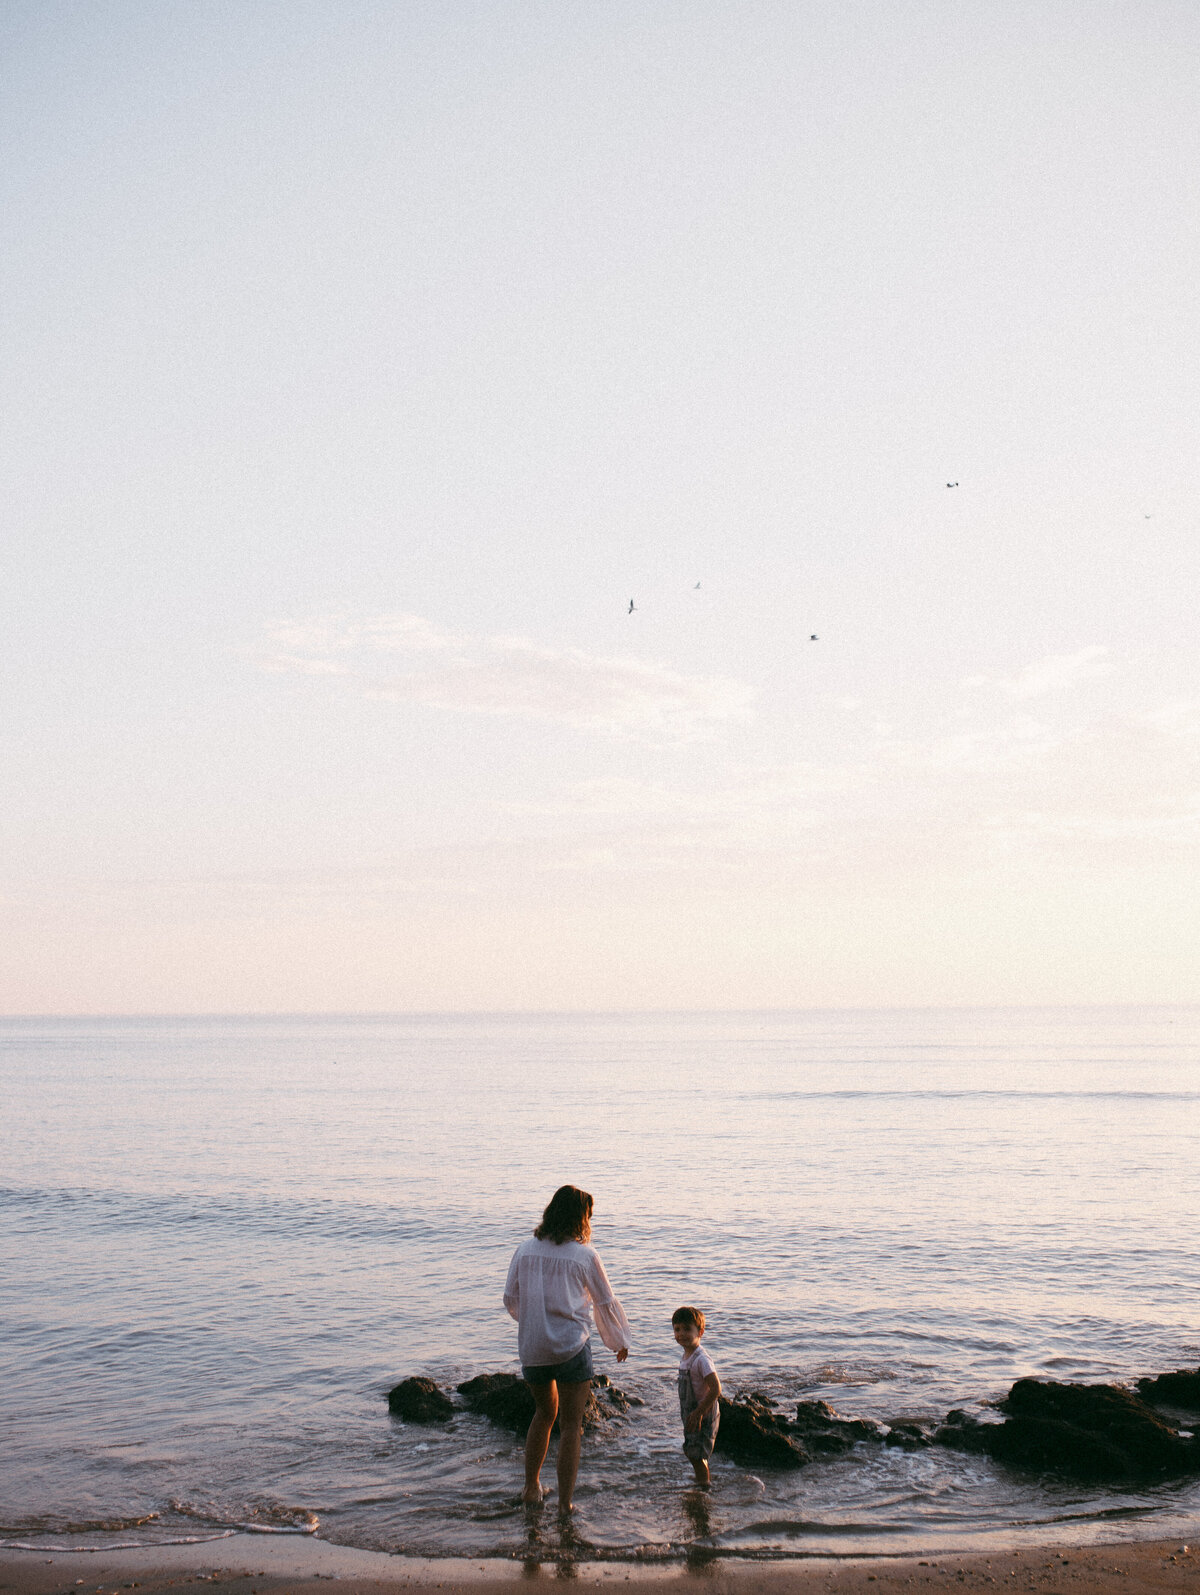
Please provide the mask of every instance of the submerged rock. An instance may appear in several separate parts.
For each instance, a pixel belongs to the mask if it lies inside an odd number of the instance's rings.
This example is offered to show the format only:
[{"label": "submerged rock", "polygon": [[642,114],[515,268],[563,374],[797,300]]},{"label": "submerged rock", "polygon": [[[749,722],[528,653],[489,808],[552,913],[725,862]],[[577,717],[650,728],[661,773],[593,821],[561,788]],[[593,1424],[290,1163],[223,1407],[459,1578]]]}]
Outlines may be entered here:
[{"label": "submerged rock", "polygon": [[932,1434],[927,1427],[917,1422],[908,1420],[897,1420],[889,1425],[882,1439],[885,1445],[910,1451],[926,1448],[933,1444]]},{"label": "submerged rock", "polygon": [[1061,1473],[1083,1481],[1134,1482],[1200,1470],[1200,1448],[1151,1409],[1140,1397],[1119,1386],[1071,1384],[1026,1379],[1018,1381],[996,1408],[1007,1416],[1003,1424],[984,1423],[959,1410],[952,1411],[934,1435],[935,1443],[966,1451],[983,1453],[1007,1464]]},{"label": "submerged rock", "polygon": [[621,1390],[613,1384],[606,1374],[595,1375],[592,1382],[592,1396],[589,1407],[594,1403],[600,1416],[622,1416],[632,1407],[644,1406],[645,1402],[640,1397]]},{"label": "submerged rock", "polygon": [[734,1460],[775,1467],[795,1469],[810,1461],[809,1453],[789,1432],[790,1426],[782,1416],[772,1410],[775,1403],[757,1391],[732,1399],[721,1396],[719,1400],[720,1418],[714,1449]]},{"label": "submerged rock", "polygon": [[401,1381],[388,1392],[387,1399],[390,1412],[408,1422],[423,1423],[441,1422],[453,1415],[455,1408],[449,1396],[438,1387],[434,1381],[424,1377],[413,1377]]},{"label": "submerged rock", "polygon": [[1178,1370],[1153,1377],[1139,1379],[1136,1383],[1143,1399],[1152,1404],[1163,1404],[1188,1410],[1200,1412],[1200,1368],[1193,1370]]}]

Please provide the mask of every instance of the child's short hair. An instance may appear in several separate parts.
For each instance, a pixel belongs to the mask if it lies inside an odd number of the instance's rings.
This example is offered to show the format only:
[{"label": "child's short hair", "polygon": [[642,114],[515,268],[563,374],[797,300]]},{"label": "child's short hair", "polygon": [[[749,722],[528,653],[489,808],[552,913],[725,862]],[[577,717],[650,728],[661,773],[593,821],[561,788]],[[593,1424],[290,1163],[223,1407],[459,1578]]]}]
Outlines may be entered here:
[{"label": "child's short hair", "polygon": [[701,1309],[691,1306],[684,1306],[679,1308],[673,1313],[671,1321],[673,1327],[681,1325],[688,1325],[694,1327],[701,1335],[705,1329],[705,1315]]}]

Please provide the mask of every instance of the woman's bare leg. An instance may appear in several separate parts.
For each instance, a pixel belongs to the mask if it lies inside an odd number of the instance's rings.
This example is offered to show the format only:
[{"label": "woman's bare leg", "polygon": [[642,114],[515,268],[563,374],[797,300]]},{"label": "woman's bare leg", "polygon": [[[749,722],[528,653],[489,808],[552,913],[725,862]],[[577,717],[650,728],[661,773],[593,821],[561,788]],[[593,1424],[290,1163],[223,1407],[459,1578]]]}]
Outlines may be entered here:
[{"label": "woman's bare leg", "polygon": [[560,1436],[557,1463],[559,1498],[559,1510],[565,1512],[573,1511],[573,1495],[580,1458],[583,1416],[591,1386],[590,1380],[581,1382],[562,1382],[559,1415]]},{"label": "woman's bare leg", "polygon": [[[555,1381],[546,1384],[530,1385],[536,1409],[527,1433],[525,1449],[525,1483],[521,1498],[525,1504],[535,1504],[541,1501],[544,1493],[540,1483],[540,1472],[547,1453],[551,1432],[558,1410],[559,1401]],[[565,1390],[573,1387],[565,1386]]]}]

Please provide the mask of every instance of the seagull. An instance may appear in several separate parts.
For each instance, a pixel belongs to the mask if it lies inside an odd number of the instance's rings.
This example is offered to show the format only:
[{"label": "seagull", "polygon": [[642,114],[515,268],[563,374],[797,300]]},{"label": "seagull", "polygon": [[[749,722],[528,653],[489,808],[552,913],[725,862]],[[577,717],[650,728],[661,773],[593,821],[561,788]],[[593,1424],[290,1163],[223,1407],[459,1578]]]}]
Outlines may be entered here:
[{"label": "seagull", "polygon": [[954,482],[947,482],[946,485],[947,488],[957,488],[960,484],[956,481]]},{"label": "seagull", "polygon": [[700,590],[701,584],[698,580],[698,582],[694,584],[694,590]]},{"label": "seagull", "polygon": [[635,611],[635,606],[634,601],[631,597],[629,604],[628,613],[631,614]]},{"label": "seagull", "polygon": [[811,634],[809,638],[810,641],[815,641],[819,640],[818,634]]}]

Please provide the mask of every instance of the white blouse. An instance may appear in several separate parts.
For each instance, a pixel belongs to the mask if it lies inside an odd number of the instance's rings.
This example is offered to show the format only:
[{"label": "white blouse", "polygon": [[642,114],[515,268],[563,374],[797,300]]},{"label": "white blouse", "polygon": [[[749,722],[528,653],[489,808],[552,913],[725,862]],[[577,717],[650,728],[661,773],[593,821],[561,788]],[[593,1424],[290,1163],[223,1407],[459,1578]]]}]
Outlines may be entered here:
[{"label": "white blouse", "polygon": [[503,1299],[507,1311],[519,1323],[518,1352],[523,1366],[555,1365],[573,1359],[587,1341],[591,1325],[589,1302],[594,1310],[596,1326],[606,1346],[615,1352],[630,1346],[630,1324],[612,1289],[598,1255],[591,1246],[575,1241],[556,1242],[531,1238],[519,1245],[511,1261]]}]

